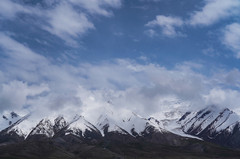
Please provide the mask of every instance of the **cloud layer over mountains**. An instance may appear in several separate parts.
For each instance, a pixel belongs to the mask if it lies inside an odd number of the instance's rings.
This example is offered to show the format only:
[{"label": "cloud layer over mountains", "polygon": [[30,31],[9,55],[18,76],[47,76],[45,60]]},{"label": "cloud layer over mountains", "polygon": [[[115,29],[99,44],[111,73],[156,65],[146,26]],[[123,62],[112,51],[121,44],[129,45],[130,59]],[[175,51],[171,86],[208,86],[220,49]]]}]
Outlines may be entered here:
[{"label": "cloud layer over mountains", "polygon": [[1,78],[0,97],[1,111],[8,110],[20,110],[35,111],[43,114],[55,112],[68,113],[85,112],[99,112],[96,111],[111,103],[113,108],[119,110],[129,109],[144,115],[150,115],[156,112],[171,108],[173,102],[187,102],[186,106],[191,105],[191,108],[197,108],[212,104],[224,106],[230,106],[234,109],[238,108],[239,98],[239,80],[240,72],[236,69],[229,72],[222,70],[212,70],[216,72],[211,76],[207,76],[200,73],[204,66],[203,64],[197,64],[189,62],[181,63],[172,68],[167,68],[147,61],[143,62],[127,59],[117,59],[110,61],[95,63],[82,63],[76,66],[66,63],[54,64],[51,59],[48,59],[16,41],[10,35],[0,34],[0,45],[4,53],[5,58],[1,59],[1,68],[5,68],[0,72]]},{"label": "cloud layer over mountains", "polygon": [[[146,56],[138,56],[142,58],[112,58],[107,60],[97,61],[98,60],[71,63],[67,60],[60,61],[50,54],[47,55],[23,42],[20,37],[15,33],[7,30],[1,29],[0,36],[0,112],[9,111],[17,111],[23,114],[30,112],[35,112],[40,116],[49,115],[54,113],[65,114],[75,114],[77,113],[94,118],[102,111],[105,106],[124,113],[128,109],[144,116],[148,116],[153,115],[157,112],[168,110],[175,108],[177,102],[190,109],[199,109],[208,105],[218,105],[224,107],[229,107],[239,113],[240,93],[240,71],[236,68],[226,69],[219,67],[211,67],[201,60],[197,63],[190,60],[186,60],[176,63],[173,67],[161,65],[161,63],[153,62]],[[114,17],[113,11],[121,8],[124,3],[120,0],[50,0],[52,1],[43,0],[39,3],[35,4],[31,1],[24,1],[18,2],[11,0],[3,0],[0,5],[0,20],[6,22],[7,21],[12,23],[19,18],[28,17],[25,20],[30,24],[29,29],[45,31],[58,40],[62,40],[71,49],[81,46],[79,38],[89,32],[98,29],[94,23],[102,18],[110,18]],[[239,0],[213,0],[213,1],[203,0],[203,6],[196,11],[191,12],[186,19],[178,16],[170,15],[156,15],[152,20],[142,24],[145,29],[150,29],[141,34],[149,34],[153,39],[155,34],[162,34],[167,37],[176,38],[179,36],[186,36],[181,28],[208,27],[226,18],[238,15],[240,3]],[[226,46],[235,53],[237,58],[239,58],[240,50],[239,46],[240,38],[240,26],[238,22],[233,23],[231,22],[221,30],[222,44]],[[118,32],[119,37],[124,36],[126,34]],[[98,54],[105,54],[100,49]],[[153,3],[158,3],[161,1],[154,0]],[[150,2],[141,0],[141,2]],[[136,44],[139,41],[135,39]],[[160,28],[160,33],[157,28]]]}]

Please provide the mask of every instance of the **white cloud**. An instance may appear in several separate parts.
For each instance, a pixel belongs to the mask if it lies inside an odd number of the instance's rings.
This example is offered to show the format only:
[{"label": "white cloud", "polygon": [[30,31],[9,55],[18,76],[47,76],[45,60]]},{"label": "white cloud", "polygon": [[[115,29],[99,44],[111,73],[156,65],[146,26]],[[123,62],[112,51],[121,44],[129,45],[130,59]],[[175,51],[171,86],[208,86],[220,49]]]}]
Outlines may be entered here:
[{"label": "white cloud", "polygon": [[105,16],[109,16],[113,15],[110,9],[113,8],[117,8],[121,7],[121,0],[64,0],[62,1],[58,0],[44,1],[38,3],[44,3],[47,7],[41,8],[41,5],[33,6],[24,5],[11,0],[3,0],[0,5],[0,18],[11,19],[15,18],[19,14],[27,14],[35,17],[36,21],[35,22],[40,27],[54,35],[64,40],[68,44],[72,46],[77,46],[77,38],[80,37],[87,32],[92,29],[94,29],[94,25],[89,18],[91,13],[92,14]]},{"label": "white cloud", "polygon": [[161,0],[139,0],[142,2],[159,2],[163,0]]},{"label": "white cloud", "polygon": [[239,58],[240,58],[240,24],[236,23],[235,23],[228,25],[224,30],[223,42],[225,45],[231,49],[236,53],[236,57]]},{"label": "white cloud", "polygon": [[30,62],[37,62],[39,59],[40,61],[44,59],[41,55],[35,54],[32,50],[18,42],[14,40],[10,37],[7,35],[3,33],[0,33],[0,44],[2,48],[6,50],[7,51],[3,53],[7,53],[11,58],[20,60],[24,60]]},{"label": "white cloud", "polygon": [[112,12],[107,10],[106,8],[110,7],[113,8],[120,8],[121,6],[121,0],[86,0],[88,1],[84,0],[69,0],[70,2],[78,5],[84,8],[89,12],[94,14],[98,14],[106,16],[111,16],[112,14]]},{"label": "white cloud", "polygon": [[240,71],[236,68],[226,72],[225,70],[220,70],[215,73],[212,78],[213,78],[214,83],[218,83],[220,85],[231,86],[233,88],[238,88],[239,90],[240,86]]},{"label": "white cloud", "polygon": [[207,103],[215,105],[225,105],[225,107],[230,107],[232,109],[237,109],[239,108],[240,98],[239,100],[240,93],[239,91],[227,89],[215,88],[213,88],[205,97]]},{"label": "white cloud", "polygon": [[[13,39],[7,35],[2,33],[0,33],[0,47],[5,51],[1,51],[3,55],[8,57],[7,59],[5,58],[1,58],[1,62],[2,64],[7,63],[8,65],[7,70],[3,71],[5,72],[5,71],[9,72],[9,74],[5,74],[5,76],[9,76],[12,74],[17,78],[18,78],[17,74],[21,75],[21,79],[22,78],[24,77],[24,81],[31,81],[31,80],[35,81],[37,77],[36,75],[30,73],[37,71],[40,67],[44,67],[48,65],[48,60],[44,57],[40,55],[33,52],[32,50],[18,42]],[[13,69],[17,67],[19,69]]]},{"label": "white cloud", "polygon": [[16,14],[20,12],[25,13],[31,13],[31,12],[30,8],[22,6],[22,5],[15,3],[10,0],[2,0],[0,6],[0,16],[1,16],[5,18],[13,18]]},{"label": "white cloud", "polygon": [[[39,116],[43,115],[58,114],[71,114],[82,113],[93,120],[98,117],[97,114],[104,110],[104,107],[110,107],[116,111],[123,112],[127,110],[131,110],[146,116],[153,114],[159,111],[170,109],[175,107],[175,103],[182,101],[192,106],[191,109],[200,108],[213,103],[223,106],[230,106],[225,104],[230,103],[232,108],[237,108],[239,101],[234,97],[238,96],[239,91],[230,89],[232,85],[236,86],[237,78],[240,76],[235,77],[239,71],[237,69],[226,77],[217,78],[217,76],[209,77],[194,71],[202,68],[202,65],[189,62],[179,64],[174,68],[168,69],[159,65],[150,63],[140,64],[135,61],[124,59],[120,59],[109,62],[101,62],[96,64],[86,63],[75,66],[64,63],[57,65],[11,38],[9,35],[1,34],[0,39],[0,46],[5,55],[5,60],[1,60],[1,66],[0,71],[4,73],[4,79],[1,79],[0,87],[1,105],[1,111],[20,109],[27,105],[26,110],[37,112]],[[216,90],[221,90],[219,94]],[[219,79],[216,83],[216,78]],[[219,101],[214,100],[219,98]]]},{"label": "white cloud", "polygon": [[[65,107],[74,103],[77,108],[79,103],[81,105],[81,100],[75,97],[77,87],[79,78],[74,74],[75,68],[66,64],[59,66],[52,64],[49,60],[42,56],[34,52],[27,47],[21,44],[7,35],[5,34],[0,34],[0,45],[6,58],[1,59],[2,70],[4,74],[5,79],[2,79],[1,84],[2,89],[0,91],[2,101],[1,105],[2,109],[8,109],[21,108],[25,105],[30,105],[29,110],[32,111],[36,110],[36,111],[44,114],[44,111],[53,109],[57,110]],[[40,96],[37,96],[44,92],[46,92]],[[33,90],[39,90],[38,92]]]},{"label": "white cloud", "polygon": [[66,41],[68,42],[66,43],[73,44],[77,42],[72,39],[79,37],[86,32],[91,29],[94,29],[94,24],[88,20],[87,16],[83,13],[80,13],[73,9],[73,7],[66,3],[61,3],[54,9],[48,12],[47,13],[47,17],[49,25],[44,25],[43,28],[53,34],[61,38]]},{"label": "white cloud", "polygon": [[17,110],[21,110],[23,106],[27,104],[27,98],[32,98],[37,96],[44,92],[48,91],[49,90],[47,86],[48,85],[43,84],[39,85],[26,85],[28,84],[21,81],[15,81],[13,80],[6,84],[6,83],[1,85],[0,88],[0,111],[6,110],[10,110],[12,109]]},{"label": "white cloud", "polygon": [[[183,36],[185,35],[178,31],[177,32],[177,28],[184,26],[184,27],[189,26],[195,26],[199,25],[206,26],[211,25],[221,20],[228,18],[232,16],[238,16],[240,13],[240,0],[205,0],[205,5],[197,11],[192,12],[189,17],[185,19],[181,19],[180,17],[171,16],[157,15],[155,20],[151,21],[146,24],[146,26],[151,27],[160,27],[162,30],[162,34],[163,34],[168,37]],[[146,31],[143,33],[150,35],[150,37],[154,37],[151,35],[155,35],[156,31],[152,29]]]},{"label": "white cloud", "polygon": [[147,36],[152,37],[153,37],[158,35],[155,30],[151,29],[149,29],[144,32]]},{"label": "white cloud", "polygon": [[146,26],[151,27],[160,27],[162,30],[162,32],[165,36],[172,37],[179,35],[179,32],[176,31],[176,27],[181,27],[184,23],[182,19],[178,17],[167,16],[159,15],[157,17],[156,15],[156,19],[147,23]]},{"label": "white cloud", "polygon": [[217,52],[214,48],[210,47],[207,48],[202,50],[202,53],[207,56],[211,57],[215,57],[220,55],[219,52]]},{"label": "white cloud", "polygon": [[238,15],[240,12],[239,13],[240,1],[238,0],[205,0],[206,3],[204,7],[199,11],[195,11],[192,15],[189,21],[189,24],[192,25],[210,25],[215,23],[222,19],[224,19],[230,16],[234,15]]}]

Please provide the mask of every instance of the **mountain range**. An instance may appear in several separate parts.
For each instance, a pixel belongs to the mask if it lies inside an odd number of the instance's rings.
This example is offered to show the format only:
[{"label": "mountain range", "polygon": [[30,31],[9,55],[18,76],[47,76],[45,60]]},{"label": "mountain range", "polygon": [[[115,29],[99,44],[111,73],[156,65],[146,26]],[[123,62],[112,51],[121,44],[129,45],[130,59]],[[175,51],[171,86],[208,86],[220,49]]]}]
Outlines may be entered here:
[{"label": "mountain range", "polygon": [[188,112],[183,112],[176,110],[164,113],[164,117],[143,117],[133,112],[128,112],[123,119],[118,117],[117,113],[111,111],[107,111],[99,116],[98,120],[94,123],[90,122],[81,115],[73,115],[72,118],[68,119],[61,115],[55,118],[51,117],[36,120],[32,114],[21,116],[14,112],[8,114],[4,114],[0,120],[0,157],[3,158],[61,158],[151,158],[176,158],[180,157],[187,158],[239,158],[240,154],[238,150],[240,147],[240,116],[227,108],[222,109],[215,106],[209,106],[198,111]]}]

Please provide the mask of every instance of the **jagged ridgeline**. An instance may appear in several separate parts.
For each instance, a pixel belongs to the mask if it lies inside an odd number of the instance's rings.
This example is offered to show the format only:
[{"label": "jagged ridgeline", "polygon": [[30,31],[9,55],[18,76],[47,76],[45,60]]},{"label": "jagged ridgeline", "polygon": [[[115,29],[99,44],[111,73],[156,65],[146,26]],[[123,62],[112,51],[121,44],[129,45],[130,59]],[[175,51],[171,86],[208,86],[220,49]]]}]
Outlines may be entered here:
[{"label": "jagged ridgeline", "polygon": [[151,117],[147,118],[142,117],[134,113],[130,113],[127,117],[118,119],[113,112],[109,113],[107,112],[99,116],[98,120],[94,123],[90,122],[81,115],[75,115],[70,119],[66,119],[62,115],[55,118],[45,118],[37,121],[32,114],[28,114],[22,117],[14,112],[2,115],[0,122],[0,158],[83,158],[161,158],[176,158],[180,157],[197,158],[238,158],[240,152],[236,149],[240,148],[240,139],[239,116],[227,108],[223,109],[213,106],[195,112],[178,112],[176,111],[166,112],[164,117],[155,118]]}]

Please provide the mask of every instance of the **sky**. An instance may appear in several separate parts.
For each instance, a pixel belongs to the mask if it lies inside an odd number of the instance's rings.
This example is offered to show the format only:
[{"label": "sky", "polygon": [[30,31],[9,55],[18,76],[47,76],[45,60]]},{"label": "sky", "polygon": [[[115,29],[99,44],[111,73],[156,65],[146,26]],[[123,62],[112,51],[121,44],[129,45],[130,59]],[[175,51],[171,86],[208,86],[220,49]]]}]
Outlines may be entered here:
[{"label": "sky", "polygon": [[91,118],[95,117],[107,108],[124,113],[128,109],[144,116],[153,116],[160,112],[176,109],[180,107],[188,110],[192,109],[197,110],[209,105],[216,105],[220,107],[228,107],[239,113],[240,109],[240,24],[240,0],[114,0],[1,0],[0,7],[0,112],[14,111],[22,113],[33,112],[40,116],[54,114],[74,114],[78,113]]}]

